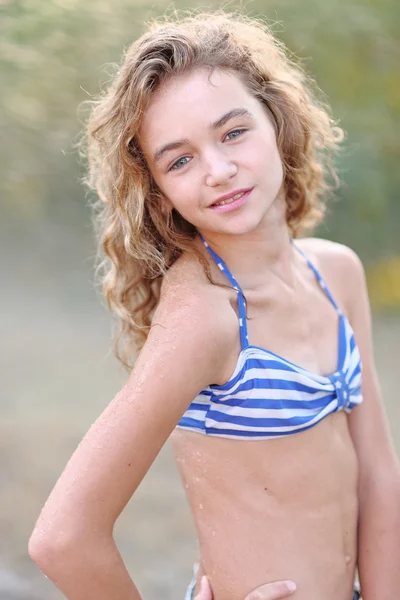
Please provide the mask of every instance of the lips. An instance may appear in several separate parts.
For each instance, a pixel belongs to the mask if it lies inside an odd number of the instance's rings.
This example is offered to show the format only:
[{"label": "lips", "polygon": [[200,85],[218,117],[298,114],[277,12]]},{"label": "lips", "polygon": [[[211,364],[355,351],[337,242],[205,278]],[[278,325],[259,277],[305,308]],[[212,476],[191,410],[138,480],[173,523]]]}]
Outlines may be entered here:
[{"label": "lips", "polygon": [[230,195],[226,195],[224,200],[219,199],[217,202],[209,206],[210,210],[220,213],[230,213],[239,209],[246,204],[249,197],[251,193],[253,188],[245,190]]},{"label": "lips", "polygon": [[243,188],[234,191],[228,194],[221,196],[214,202],[209,206],[212,207],[223,206],[227,204],[228,204],[237,200],[247,192],[248,192],[252,189],[249,188]]}]

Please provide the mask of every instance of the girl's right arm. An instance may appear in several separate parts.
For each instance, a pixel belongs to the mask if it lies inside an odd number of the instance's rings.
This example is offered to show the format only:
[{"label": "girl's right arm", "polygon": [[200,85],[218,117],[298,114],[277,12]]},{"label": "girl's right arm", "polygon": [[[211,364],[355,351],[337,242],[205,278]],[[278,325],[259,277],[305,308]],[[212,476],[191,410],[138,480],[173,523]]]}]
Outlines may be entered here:
[{"label": "girl's right arm", "polygon": [[91,427],[66,466],[43,508],[29,543],[30,556],[69,600],[140,600],[140,595],[129,575],[113,538],[114,524],[184,412],[199,392],[211,383],[219,383],[237,334],[235,327],[230,326],[235,316],[215,305],[215,294],[200,294],[178,285],[164,292],[147,341],[140,354],[127,383]]}]

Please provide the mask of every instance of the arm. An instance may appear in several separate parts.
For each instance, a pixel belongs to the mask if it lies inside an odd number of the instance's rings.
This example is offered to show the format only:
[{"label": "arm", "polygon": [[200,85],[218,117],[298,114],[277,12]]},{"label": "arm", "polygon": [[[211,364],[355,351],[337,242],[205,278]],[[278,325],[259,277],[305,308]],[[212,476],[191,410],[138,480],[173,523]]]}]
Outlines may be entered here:
[{"label": "arm", "polygon": [[29,549],[31,557],[64,594],[71,600],[139,600],[140,596],[126,569],[113,538],[113,528],[116,520],[138,486],[183,413],[195,396],[211,382],[218,382],[230,340],[226,333],[226,321],[209,298],[202,298],[189,290],[176,296],[167,292],[153,321],[154,325],[127,383],[92,426],[73,455],[55,486],[42,511],[30,540]]},{"label": "arm", "polygon": [[358,566],[363,600],[388,600],[398,597],[400,589],[400,466],[391,442],[387,420],[385,414],[373,357],[370,308],[363,267],[357,256],[350,249],[345,249],[345,263],[343,273],[348,286],[348,298],[349,316],[360,352],[363,369],[362,375],[363,381],[362,385],[363,403],[352,411],[349,417],[349,425],[359,462],[359,537]]}]

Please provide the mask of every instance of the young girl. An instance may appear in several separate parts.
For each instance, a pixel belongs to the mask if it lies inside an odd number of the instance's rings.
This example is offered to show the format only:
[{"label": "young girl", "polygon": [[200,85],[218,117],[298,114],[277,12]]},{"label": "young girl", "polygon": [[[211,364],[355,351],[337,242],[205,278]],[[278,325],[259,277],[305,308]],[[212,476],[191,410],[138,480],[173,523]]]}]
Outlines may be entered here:
[{"label": "young girl", "polygon": [[264,24],[241,16],[219,13],[199,15],[153,25],[126,53],[124,64],[106,95],[94,106],[88,128],[90,180],[105,208],[99,216],[101,239],[106,257],[103,289],[110,306],[121,322],[117,356],[130,367],[136,343],[141,350],[126,384],[88,432],[62,474],[43,509],[30,542],[30,555],[70,600],[136,600],[140,598],[113,540],[113,525],[170,435],[198,534],[200,566],[186,598],[193,598],[203,580],[202,598],[210,597],[209,581],[215,600],[242,600],[253,589],[269,582],[251,598],[279,598],[292,593],[280,580],[296,582],[295,600],[352,600],[357,566],[364,600],[394,600],[400,588],[400,468],[391,443],[373,361],[369,306],[362,264],[353,251],[338,243],[300,236],[323,219],[325,191],[334,172],[330,159],[343,136],[312,92],[309,81]]}]

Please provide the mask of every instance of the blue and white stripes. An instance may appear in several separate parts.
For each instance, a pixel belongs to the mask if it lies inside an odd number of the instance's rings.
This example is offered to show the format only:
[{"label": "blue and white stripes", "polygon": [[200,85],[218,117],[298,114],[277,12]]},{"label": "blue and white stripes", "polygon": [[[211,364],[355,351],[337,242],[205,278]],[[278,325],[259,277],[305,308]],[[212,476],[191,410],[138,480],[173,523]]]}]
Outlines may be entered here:
[{"label": "blue and white stripes", "polygon": [[248,344],[245,301],[241,288],[222,261],[203,239],[206,247],[238,293],[239,309],[239,322],[242,348],[234,372],[228,382],[223,385],[210,385],[197,396],[179,422],[178,427],[216,436],[243,439],[262,439],[282,437],[303,431],[315,425],[329,414],[341,410],[349,412],[362,401],[361,390],[361,363],[359,353],[350,324],[336,304],[320,274],[303,253],[304,257],[339,314],[339,341],[337,370],[329,376],[323,376],[312,373],[274,353],[263,348]]}]

